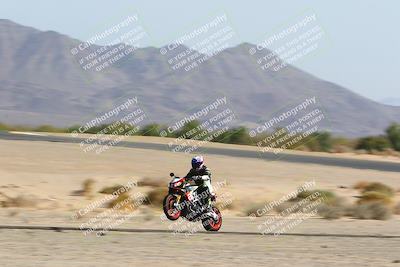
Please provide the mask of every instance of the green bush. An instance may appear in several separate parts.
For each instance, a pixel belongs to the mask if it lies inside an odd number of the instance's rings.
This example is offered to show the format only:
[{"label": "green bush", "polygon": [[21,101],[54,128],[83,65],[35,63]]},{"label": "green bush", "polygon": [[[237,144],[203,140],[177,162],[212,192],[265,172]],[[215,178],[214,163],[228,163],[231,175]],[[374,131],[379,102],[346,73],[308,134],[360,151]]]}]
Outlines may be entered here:
[{"label": "green bush", "polygon": [[181,137],[186,139],[190,139],[197,135],[198,134],[200,130],[200,122],[196,120],[192,120],[194,121],[190,121],[184,124],[184,126],[176,132],[174,133],[174,137]]},{"label": "green bush", "polygon": [[400,124],[393,124],[387,128],[386,131],[387,138],[388,138],[391,144],[392,148],[398,151],[400,151]]},{"label": "green bush", "polygon": [[1,130],[5,131],[9,130],[9,126],[5,124],[1,123],[0,124],[0,131],[3,131]]},{"label": "green bush", "polygon": [[55,126],[47,125],[42,125],[40,126],[39,126],[33,129],[33,131],[38,132],[52,132],[56,133],[65,132],[65,129],[59,128],[53,127]]},{"label": "green bush", "polygon": [[327,132],[323,132],[319,133],[315,133],[311,134],[309,138],[310,140],[305,143],[305,146],[311,150],[312,151],[318,151],[327,152],[331,151],[333,144],[333,140],[331,134]]},{"label": "green bush", "polygon": [[77,132],[79,133],[79,128],[82,126],[78,125],[74,125],[69,127],[66,129],[67,134],[68,133],[71,133],[76,131]]},{"label": "green bush", "polygon": [[[354,149],[371,152],[378,151],[384,151],[390,148],[400,151],[400,124],[393,124],[387,128],[385,136],[370,136],[354,140],[341,137],[332,137],[330,133],[326,132],[316,132],[301,140],[301,142],[293,142],[292,146],[287,145],[294,139],[299,136],[295,134],[287,137],[289,133],[284,129],[278,128],[272,133],[262,133],[252,138],[249,135],[248,129],[242,126],[228,129],[220,133],[211,140],[213,142],[248,145],[255,145],[262,140],[262,146],[267,146],[281,138],[286,137],[284,142],[278,146],[286,144],[288,149],[295,149],[311,151],[334,152],[349,152]],[[138,130],[137,126],[117,121],[99,125],[87,129],[82,133],[96,134],[101,132],[105,134],[110,134],[117,131],[119,135],[126,135],[159,136],[160,131],[165,130],[165,126],[160,124],[154,123],[145,125],[142,129]],[[213,134],[217,133],[217,130],[211,133],[203,134],[206,129],[202,128],[200,121],[194,120],[187,123],[180,129],[172,133],[167,134],[168,137],[182,137],[187,139],[191,139],[195,138],[201,140],[208,138]],[[76,125],[66,128],[59,128],[49,125],[43,125],[35,127],[20,125],[8,125],[0,122],[0,130],[17,131],[59,132],[65,132],[70,133],[75,131],[79,132],[80,125]],[[263,142],[270,136],[276,135],[277,137],[271,139],[270,144]]]},{"label": "green bush", "polygon": [[162,126],[158,124],[154,123],[153,124],[149,124],[144,126],[140,131],[140,135],[145,136],[160,136],[159,134],[162,128]]},{"label": "green bush", "polygon": [[362,149],[366,150],[370,152],[374,150],[381,151],[383,151],[391,146],[389,140],[384,136],[371,136],[367,137],[361,138],[358,141],[356,148],[358,149]]},{"label": "green bush", "polygon": [[233,128],[227,131],[226,131],[224,139],[223,137],[223,142],[226,143],[235,144],[239,144],[246,145],[251,144],[250,136],[249,136],[247,128],[243,127],[236,127],[238,128]]}]

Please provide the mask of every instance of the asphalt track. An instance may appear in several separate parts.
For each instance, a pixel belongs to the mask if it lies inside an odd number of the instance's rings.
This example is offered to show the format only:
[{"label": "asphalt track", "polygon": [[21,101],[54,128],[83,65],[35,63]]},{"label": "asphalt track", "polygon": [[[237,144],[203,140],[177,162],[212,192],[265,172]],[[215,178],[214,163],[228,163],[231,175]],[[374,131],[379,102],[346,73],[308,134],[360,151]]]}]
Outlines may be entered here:
[{"label": "asphalt track", "polygon": [[[0,225],[0,230],[4,229],[9,230],[30,230],[53,231],[57,232],[70,231],[84,231],[90,228],[85,228],[62,226],[40,226],[18,225]],[[278,235],[287,236],[294,236],[317,237],[333,237],[356,238],[400,238],[400,235],[375,235],[361,234],[357,235],[353,234],[323,234],[301,233],[281,233]],[[152,229],[143,229],[121,228],[113,228],[108,230],[111,232],[140,233],[174,233],[174,230]],[[262,234],[258,232],[246,232],[228,231],[208,232],[204,231],[200,231],[196,233],[203,234],[232,235],[243,235],[262,236]],[[267,235],[275,235],[272,233],[268,233]],[[186,232],[182,232],[183,235]]]},{"label": "asphalt track", "polygon": [[[309,155],[299,155],[283,153],[277,155],[271,152],[260,152],[236,149],[214,148],[203,148],[202,154],[206,154],[221,155],[235,157],[252,158],[269,161],[280,160],[278,161],[306,164],[315,164],[329,166],[345,167],[359,169],[367,169],[391,172],[400,172],[400,163],[392,162],[366,160],[330,157],[321,157]],[[0,139],[5,140],[45,141],[50,142],[73,143],[81,143],[87,139],[82,138],[64,137],[58,136],[32,135],[18,134],[0,131]],[[132,148],[156,150],[167,151],[171,151],[175,147],[169,147],[165,144],[161,144],[138,142],[130,142],[122,141],[114,146]]]}]

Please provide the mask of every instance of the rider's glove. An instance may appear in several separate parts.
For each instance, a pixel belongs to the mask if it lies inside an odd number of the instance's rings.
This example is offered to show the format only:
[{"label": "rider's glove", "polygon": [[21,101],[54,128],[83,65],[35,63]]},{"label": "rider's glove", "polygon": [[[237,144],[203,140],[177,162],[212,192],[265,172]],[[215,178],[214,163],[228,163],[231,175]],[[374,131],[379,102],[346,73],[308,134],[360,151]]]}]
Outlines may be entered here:
[{"label": "rider's glove", "polygon": [[192,176],[191,179],[197,182],[197,181],[201,181],[202,180],[202,176]]}]

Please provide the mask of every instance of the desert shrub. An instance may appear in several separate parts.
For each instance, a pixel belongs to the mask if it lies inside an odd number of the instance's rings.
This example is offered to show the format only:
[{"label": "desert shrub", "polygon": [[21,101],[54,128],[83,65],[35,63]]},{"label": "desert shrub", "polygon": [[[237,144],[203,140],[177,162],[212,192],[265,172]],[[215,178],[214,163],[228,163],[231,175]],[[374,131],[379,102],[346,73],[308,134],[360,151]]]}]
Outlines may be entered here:
[{"label": "desert shrub", "polygon": [[249,135],[248,130],[246,127],[235,127],[237,128],[232,128],[225,131],[216,135],[215,136],[212,140],[212,142],[216,142],[223,143],[232,144],[249,145],[253,143],[253,142]]},{"label": "desert shrub", "polygon": [[107,204],[107,208],[111,208],[125,210],[131,210],[133,206],[132,204],[132,200],[129,194],[125,192],[126,193],[119,194],[118,197],[117,197],[113,199],[109,202]]},{"label": "desert shrub", "polygon": [[157,207],[162,207],[163,201],[165,197],[168,193],[168,188],[166,187],[157,187],[148,192],[147,196],[147,200],[148,202],[144,204],[146,204],[151,205]]},{"label": "desert shrub", "polygon": [[244,144],[242,145],[250,144],[252,143],[249,135],[248,132],[247,128],[243,127],[237,127],[239,128],[234,128],[228,131],[227,134],[227,143],[234,144]]},{"label": "desert shrub", "polygon": [[346,138],[342,137],[332,137],[332,148],[331,150],[336,153],[341,153],[350,152],[354,150],[356,146],[357,142],[356,140]]},{"label": "desert shrub", "polygon": [[94,134],[101,133],[99,132],[106,134],[112,134],[116,131],[118,135],[134,135],[138,133],[135,126],[127,123],[123,123],[119,121],[117,121],[112,123],[106,124],[97,125],[87,129],[83,127],[79,126],[75,125],[76,126],[72,126],[65,130],[67,132],[71,132],[76,131],[80,132],[79,129],[81,127],[82,133]]},{"label": "desert shrub", "polygon": [[186,122],[183,127],[176,132],[174,136],[175,137],[181,137],[186,139],[190,139],[197,135],[197,134],[201,131],[197,129],[201,129],[200,124],[200,122],[196,120],[191,120],[193,121]]},{"label": "desert shrub", "polygon": [[388,139],[384,136],[370,136],[368,137],[360,138],[357,144],[356,149],[363,149],[368,151],[371,152],[375,150],[378,151],[383,151],[388,148],[390,147],[390,143]]},{"label": "desert shrub", "polygon": [[387,205],[391,203],[392,202],[391,197],[383,193],[374,191],[367,191],[362,194],[357,202],[359,204],[363,204],[373,202],[378,202]]},{"label": "desert shrub", "polygon": [[364,193],[373,191],[374,192],[378,192],[388,196],[389,197],[395,196],[394,195],[395,190],[388,186],[382,183],[376,182],[368,184],[362,191]]},{"label": "desert shrub", "polygon": [[319,194],[319,197],[317,198],[322,198],[323,202],[326,203],[331,203],[335,201],[336,201],[337,197],[332,191],[322,190],[317,189],[315,190],[309,190],[303,191],[298,194],[296,198],[295,198],[290,201],[297,201],[308,198],[309,197],[314,194],[315,195]]},{"label": "desert shrub", "polygon": [[113,194],[115,191],[117,195],[118,192],[124,193],[122,191],[126,190],[124,189],[126,188],[122,185],[116,184],[118,185],[116,185],[105,187],[99,191],[99,193],[106,194]]},{"label": "desert shrub", "polygon": [[398,203],[397,204],[394,208],[394,212],[396,215],[400,215],[400,202]]},{"label": "desert shrub", "polygon": [[319,133],[315,133],[311,134],[309,138],[310,140],[305,143],[305,146],[309,148],[311,152],[312,151],[317,151],[328,152],[332,149],[333,141],[331,134],[327,132],[323,132]]},{"label": "desert shrub", "polygon": [[[244,210],[245,215],[248,216],[259,217],[264,215],[266,214],[262,214],[262,210],[265,206],[266,201],[262,203],[250,203]],[[256,211],[259,210],[259,213]]]},{"label": "desert shrub", "polygon": [[362,219],[386,220],[390,218],[392,214],[390,208],[386,205],[379,202],[370,202],[372,203],[368,203],[355,206],[353,215],[355,218]]},{"label": "desert shrub", "polygon": [[145,186],[154,187],[161,187],[166,186],[166,182],[164,181],[165,180],[159,179],[146,178],[139,181],[138,180],[137,186],[141,186],[141,187]]},{"label": "desert shrub", "polygon": [[3,131],[1,130],[6,131],[10,129],[11,128],[7,125],[2,123],[0,123],[0,131]]},{"label": "desert shrub", "polygon": [[328,197],[329,201],[325,201],[325,202],[318,205],[317,210],[318,214],[322,217],[326,219],[336,219],[340,218],[344,216],[349,216],[353,214],[351,206],[346,202],[344,198],[335,196],[331,196],[330,200]]},{"label": "desert shrub", "polygon": [[291,202],[284,202],[279,205],[274,207],[274,210],[278,213],[280,214],[284,212],[286,214],[294,213],[299,211],[301,207],[295,205],[294,201],[289,201]]},{"label": "desert shrub", "polygon": [[400,124],[391,124],[386,130],[386,134],[391,144],[392,148],[398,151],[400,151]]},{"label": "desert shrub", "polygon": [[78,133],[80,132],[79,128],[82,126],[79,125],[75,125],[68,127],[66,130],[67,133],[77,132]]},{"label": "desert shrub", "polygon": [[56,132],[54,133],[60,132],[64,132],[65,130],[66,129],[57,128],[53,126],[49,125],[41,125],[33,129],[33,131],[38,132]]},{"label": "desert shrub", "polygon": [[94,189],[94,185],[95,181],[92,179],[86,179],[83,183],[83,195],[88,198],[92,198],[93,196]]},{"label": "desert shrub", "polygon": [[36,207],[38,204],[39,199],[34,196],[30,195],[19,195],[15,197],[10,197],[0,192],[0,195],[3,196],[4,200],[0,201],[0,205],[7,208],[10,207],[26,207],[24,208],[31,207]]},{"label": "desert shrub", "polygon": [[345,206],[330,205],[323,203],[317,207],[318,214],[322,217],[326,219],[337,219],[342,217],[346,215],[347,211]]},{"label": "desert shrub", "polygon": [[360,181],[356,183],[353,187],[353,189],[362,190],[364,190],[369,184],[370,186],[370,182],[364,181]]},{"label": "desert shrub", "polygon": [[[304,208],[309,209],[309,212],[316,210],[318,214],[324,218],[329,219],[336,219],[346,215],[349,213],[348,209],[349,209],[343,198],[337,197],[334,193],[330,191],[315,190],[313,191],[306,191],[299,194],[296,198],[282,204],[274,208],[277,212],[282,214],[287,215],[291,213],[295,213],[303,210]],[[307,199],[311,201],[321,200],[319,201],[323,201],[314,207],[308,206],[312,203],[306,202],[303,205],[300,201]],[[314,199],[308,197],[316,193],[314,192],[319,192],[320,196]],[[299,205],[295,205],[298,203]]]},{"label": "desert shrub", "polygon": [[158,124],[154,123],[146,125],[140,130],[140,135],[145,136],[160,136],[159,134],[162,128],[162,126]]}]

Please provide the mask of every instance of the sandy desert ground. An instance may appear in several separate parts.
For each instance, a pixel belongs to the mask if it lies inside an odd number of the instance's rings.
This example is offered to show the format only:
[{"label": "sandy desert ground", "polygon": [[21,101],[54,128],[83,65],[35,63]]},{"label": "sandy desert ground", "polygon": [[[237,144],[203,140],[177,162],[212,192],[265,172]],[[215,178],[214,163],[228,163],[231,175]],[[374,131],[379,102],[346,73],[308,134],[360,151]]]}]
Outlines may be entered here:
[{"label": "sandy desert ground", "polygon": [[[260,235],[257,227],[265,218],[250,219],[246,217],[240,217],[240,208],[251,203],[261,203],[278,199],[308,181],[315,181],[315,188],[331,190],[351,201],[358,192],[351,188],[358,181],[379,181],[399,189],[399,173],[324,166],[313,164],[301,164],[213,155],[206,155],[207,164],[213,171],[213,184],[226,181],[228,185],[221,188],[221,193],[230,193],[238,209],[224,212],[224,226],[218,234],[200,232],[193,235],[171,233],[170,223],[161,221],[159,209],[144,209],[118,227],[121,231],[109,232],[99,238],[94,235],[85,236],[79,229],[83,219],[74,220],[73,216],[78,210],[105,196],[97,193],[92,200],[70,194],[75,190],[80,190],[85,179],[93,179],[96,192],[105,186],[147,179],[165,179],[165,185],[169,180],[168,174],[171,170],[183,176],[188,168],[190,155],[160,151],[115,147],[99,155],[82,151],[78,144],[0,140],[0,192],[8,196],[29,195],[39,200],[37,208],[0,208],[0,233],[0,266],[105,266],[138,266],[144,264],[155,266],[209,266],[213,263],[222,266],[395,266],[400,260],[400,220],[396,216],[387,221],[359,220],[347,218],[330,221],[314,217],[305,220],[282,236]],[[47,229],[13,229],[13,226],[42,226],[75,227],[69,230]],[[138,229],[143,231],[127,232],[123,229]],[[135,190],[146,192],[147,188],[135,188]]]}]

